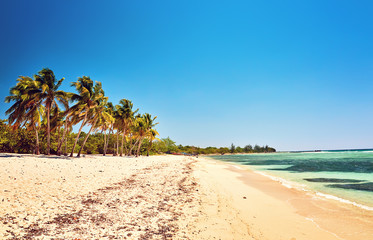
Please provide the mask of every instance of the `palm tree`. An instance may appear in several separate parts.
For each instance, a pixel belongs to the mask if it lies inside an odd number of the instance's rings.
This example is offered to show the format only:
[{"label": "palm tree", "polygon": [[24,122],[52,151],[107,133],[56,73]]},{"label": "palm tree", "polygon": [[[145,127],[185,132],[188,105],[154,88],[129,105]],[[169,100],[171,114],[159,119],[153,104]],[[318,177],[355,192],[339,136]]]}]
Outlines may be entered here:
[{"label": "palm tree", "polygon": [[[105,145],[104,150],[104,151],[105,156],[108,148],[108,146],[110,139],[110,135],[114,133],[115,119],[115,114],[116,116],[114,105],[113,106],[112,102],[108,102],[106,108],[107,108],[106,110],[111,117],[112,117],[111,121],[109,125],[109,131],[108,138]],[[113,152],[115,148],[115,140],[114,142],[114,147]]]},{"label": "palm tree", "polygon": [[97,105],[95,98],[94,87],[93,82],[88,76],[82,76],[84,77],[78,78],[77,82],[74,82],[70,85],[75,87],[79,94],[73,94],[71,97],[72,100],[78,102],[73,106],[72,106],[70,110],[75,116],[75,118],[81,119],[82,123],[80,127],[76,138],[71,152],[70,157],[73,157],[73,154],[80,135],[83,127],[87,123],[89,110]]},{"label": "palm tree", "polygon": [[105,99],[99,103],[101,104],[96,107],[96,112],[98,119],[96,130],[101,130],[102,133],[103,131],[104,139],[104,147],[103,156],[107,155],[106,154],[107,148],[107,138],[106,140],[107,130],[110,129],[110,128],[114,121],[114,117],[111,114],[110,104],[107,102],[107,98]]},{"label": "palm tree", "polygon": [[136,118],[135,123],[133,127],[135,138],[136,136],[136,142],[134,145],[135,147],[137,143],[138,145],[138,147],[136,152],[136,156],[137,158],[139,156],[139,152],[141,147],[142,141],[146,136],[148,127],[145,119],[143,116],[139,116],[141,117]]},{"label": "palm tree", "polygon": [[42,116],[44,115],[44,109],[41,103],[40,99],[36,98],[32,93],[34,91],[38,88],[36,81],[35,81],[29,77],[21,76],[17,79],[18,82],[16,86],[11,88],[10,95],[5,98],[5,102],[16,101],[5,113],[10,116],[8,118],[8,124],[13,125],[13,129],[18,128],[22,125],[26,125],[27,128],[35,131],[36,144],[35,145],[35,153],[40,155],[39,144],[39,139],[38,132],[40,128],[42,120]]},{"label": "palm tree", "polygon": [[145,113],[145,114],[141,116],[138,120],[139,120],[137,123],[137,134],[139,138],[138,147],[136,156],[139,156],[141,146],[143,141],[145,137],[149,136],[149,133],[154,126],[158,124],[159,123],[155,123],[156,115],[153,119],[152,117],[149,113]]},{"label": "palm tree", "polygon": [[147,138],[148,137],[149,139],[149,145],[147,149],[147,156],[149,156],[149,152],[152,147],[153,141],[157,139],[156,136],[160,134],[157,131],[157,130],[151,128],[152,129],[149,129]]},{"label": "palm tree", "polygon": [[34,76],[37,86],[38,87],[29,92],[36,98],[42,100],[45,106],[46,111],[47,125],[47,150],[46,154],[50,156],[50,132],[51,134],[50,121],[51,111],[53,107],[59,108],[57,102],[64,104],[62,105],[67,105],[67,99],[66,92],[59,90],[58,89],[63,82],[64,78],[57,80],[52,70],[48,69],[49,68],[45,68],[40,71]]},{"label": "palm tree", "polygon": [[118,111],[116,106],[115,106],[113,114],[114,117],[113,132],[114,135],[114,129],[116,130],[116,134],[115,132],[116,138],[116,142],[114,139],[114,143],[113,156],[118,156],[119,154],[119,135],[121,128],[121,124],[120,124]]},{"label": "palm tree", "polygon": [[120,156],[123,156],[123,150],[125,139],[125,137],[128,133],[129,127],[133,120],[134,116],[134,115],[138,110],[132,111],[133,105],[131,101],[126,99],[122,99],[121,101],[120,99],[120,105],[116,105],[117,114],[116,116],[118,123],[118,129],[121,129],[122,133],[121,151]]},{"label": "palm tree", "polygon": [[87,114],[85,115],[89,116],[87,119],[86,123],[90,124],[92,126],[91,127],[85,138],[79,151],[77,157],[80,157],[81,153],[88,138],[93,129],[97,127],[97,123],[100,117],[104,115],[104,118],[108,118],[107,114],[105,111],[106,106],[108,98],[104,96],[104,91],[103,91],[101,82],[96,82],[93,91],[92,99],[95,104],[90,107],[90,109],[87,109]]}]

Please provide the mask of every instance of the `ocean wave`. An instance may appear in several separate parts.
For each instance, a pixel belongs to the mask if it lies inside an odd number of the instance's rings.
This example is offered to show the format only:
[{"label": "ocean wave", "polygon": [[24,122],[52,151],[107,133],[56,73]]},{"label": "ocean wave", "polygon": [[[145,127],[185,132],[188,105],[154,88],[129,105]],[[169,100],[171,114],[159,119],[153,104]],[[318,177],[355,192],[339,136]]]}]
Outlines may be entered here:
[{"label": "ocean wave", "polygon": [[354,205],[355,206],[366,210],[373,211],[373,207],[371,207],[361,204],[342,198],[332,195],[319,192],[315,192],[315,194],[319,197],[329,199],[335,200],[341,202],[348,204]]},{"label": "ocean wave", "polygon": [[280,183],[284,186],[290,189],[295,189],[309,193],[321,199],[328,199],[338,201],[343,203],[352,205],[369,211],[373,211],[373,207],[368,206],[349,200],[329,194],[327,194],[320,192],[308,189],[306,185],[293,182],[284,179],[280,177],[275,176],[259,171],[253,171],[256,173],[266,177],[272,180]]},{"label": "ocean wave", "polygon": [[307,191],[306,186],[307,185],[292,182],[284,179],[280,177],[275,176],[268,174],[265,173],[260,171],[253,171],[256,173],[264,176],[282,184],[284,186],[290,189],[293,188],[295,188],[299,190],[306,191]]}]

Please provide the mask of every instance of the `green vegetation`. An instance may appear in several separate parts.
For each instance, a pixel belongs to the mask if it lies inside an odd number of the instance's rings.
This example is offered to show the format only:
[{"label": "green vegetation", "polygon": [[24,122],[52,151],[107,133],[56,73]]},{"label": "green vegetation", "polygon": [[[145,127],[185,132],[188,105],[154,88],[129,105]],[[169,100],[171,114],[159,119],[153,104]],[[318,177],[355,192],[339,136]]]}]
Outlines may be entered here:
[{"label": "green vegetation", "polygon": [[276,152],[276,149],[273,148],[268,146],[267,145],[262,147],[257,145],[254,146],[254,149],[251,145],[247,145],[243,148],[239,147],[240,146],[237,147],[233,144],[231,144],[230,148],[226,147],[222,147],[218,148],[216,147],[209,147],[203,148],[192,146],[183,146],[181,145],[177,146],[177,150],[175,152],[190,154],[224,154],[231,153],[229,154],[244,153],[267,153]]},{"label": "green vegetation", "polygon": [[[186,146],[178,145],[168,137],[161,139],[154,138],[158,134],[153,128],[149,137],[144,138],[141,145],[138,144],[140,138],[130,138],[127,136],[123,143],[124,147],[124,152],[128,155],[150,155],[166,153],[171,154],[185,154],[189,155],[206,154],[222,154],[231,153],[232,148],[224,147],[209,147],[203,148],[192,146]],[[23,128],[19,128],[13,129],[11,125],[7,124],[5,120],[0,120],[0,152],[21,153],[35,153],[35,134]],[[117,155],[118,151],[117,146],[121,146],[121,139],[117,140],[117,135],[115,132],[111,133],[105,133],[100,130],[90,135],[82,149],[82,153],[89,154],[110,154]],[[239,147],[234,147],[234,153],[266,153],[275,152],[275,149],[267,146],[261,147],[256,144],[253,148],[250,144],[243,148]],[[65,139],[63,152],[68,153],[72,148],[78,135],[77,133],[68,132],[64,138]],[[53,131],[51,133],[51,152],[57,154],[57,150],[59,146],[58,139],[61,138],[62,129],[60,133]],[[80,149],[84,141],[88,135],[82,131],[75,146]],[[47,148],[47,139],[43,136],[40,141],[40,152],[46,152]],[[46,130],[42,129],[39,135],[45,136]],[[107,130],[111,129],[108,126]]]},{"label": "green vegetation", "polygon": [[[48,155],[53,154],[61,155],[70,152],[71,157],[78,148],[78,157],[83,153],[111,153],[118,156],[119,150],[119,134],[121,138],[121,148],[120,155],[139,155],[146,152],[150,155],[152,144],[158,134],[154,128],[157,124],[154,117],[147,113],[139,114],[132,110],[133,105],[131,101],[126,99],[120,100],[120,105],[113,105],[105,95],[101,82],[95,82],[85,75],[70,85],[76,89],[77,93],[67,92],[58,90],[64,79],[57,80],[52,70],[44,69],[32,77],[20,76],[16,85],[10,89],[10,95],[5,98],[5,102],[14,104],[6,112],[9,120],[0,122],[0,151],[5,152],[31,153],[38,154],[43,153]],[[73,126],[80,123],[78,134],[72,133]],[[90,126],[87,134],[82,131],[84,126]]]},{"label": "green vegetation", "polygon": [[[82,153],[91,154],[111,154],[115,156],[133,155],[137,156],[166,153],[171,154],[186,154],[191,155],[204,154],[248,153],[275,152],[275,149],[267,146],[261,147],[248,145],[243,148],[234,146],[217,148],[213,147],[202,148],[193,146],[186,146],[178,145],[169,138],[157,139],[158,133],[154,127],[159,123],[155,122],[156,118],[147,113],[143,114],[138,113],[139,109],[133,110],[133,103],[127,99],[121,99],[118,105],[113,105],[105,95],[101,82],[95,82],[86,76],[81,77],[75,82],[70,83],[77,93],[67,92],[58,90],[64,79],[57,80],[52,70],[45,68],[32,77],[20,76],[16,85],[10,89],[10,95],[5,98],[5,102],[14,104],[6,112],[8,120],[0,120],[0,152],[21,153],[68,155],[72,156],[78,150],[78,158]],[[77,133],[72,132],[73,126],[81,124]],[[82,131],[83,126],[89,126],[88,134]]]}]

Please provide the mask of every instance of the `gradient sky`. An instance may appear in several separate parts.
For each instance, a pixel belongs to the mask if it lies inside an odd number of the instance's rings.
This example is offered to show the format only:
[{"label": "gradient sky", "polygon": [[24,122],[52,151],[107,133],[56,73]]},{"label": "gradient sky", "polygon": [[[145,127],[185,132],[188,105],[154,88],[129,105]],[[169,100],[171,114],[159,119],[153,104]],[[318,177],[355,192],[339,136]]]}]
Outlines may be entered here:
[{"label": "gradient sky", "polygon": [[[66,77],[62,89],[73,91],[69,86],[71,82],[84,75],[101,82],[109,100],[116,104],[122,98],[129,98],[140,111],[157,115],[160,123],[157,128],[163,138],[169,136],[179,144],[202,146],[219,146],[255,144],[272,146],[279,150],[373,148],[373,1],[295,1],[191,1],[56,1],[2,0],[0,4],[0,98],[4,100],[19,75],[32,76],[44,67],[50,67],[58,78]],[[4,112],[11,105],[2,103],[0,107],[0,118],[6,118]]]}]

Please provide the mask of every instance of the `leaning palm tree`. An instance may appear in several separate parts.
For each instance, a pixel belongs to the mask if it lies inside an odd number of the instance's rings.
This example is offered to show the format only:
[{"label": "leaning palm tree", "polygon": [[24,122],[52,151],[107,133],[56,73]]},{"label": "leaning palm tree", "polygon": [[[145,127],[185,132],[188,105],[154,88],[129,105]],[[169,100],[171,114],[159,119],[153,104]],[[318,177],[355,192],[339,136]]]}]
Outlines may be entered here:
[{"label": "leaning palm tree", "polygon": [[106,154],[107,148],[107,130],[110,129],[110,128],[114,121],[114,117],[111,114],[110,108],[108,103],[107,102],[107,98],[103,99],[100,103],[95,109],[96,114],[98,118],[96,129],[97,130],[102,132],[104,136],[104,143],[103,156],[107,155]]},{"label": "leaning palm tree", "polygon": [[123,156],[123,149],[126,135],[128,134],[129,127],[134,118],[134,114],[138,111],[138,109],[134,111],[132,110],[133,106],[133,103],[129,100],[125,99],[121,99],[123,100],[120,100],[120,105],[116,105],[117,114],[116,117],[118,124],[118,129],[121,129],[122,133],[121,150],[120,156]]},{"label": "leaning palm tree", "polygon": [[72,100],[78,102],[70,108],[71,112],[76,116],[75,118],[81,119],[82,123],[80,127],[71,152],[70,157],[72,157],[77,143],[83,127],[85,126],[88,120],[88,116],[89,110],[97,105],[97,102],[95,101],[95,97],[93,81],[87,76],[82,76],[84,77],[78,78],[77,82],[74,82],[70,85],[75,87],[79,94],[73,94],[71,97]]},{"label": "leaning palm tree", "polygon": [[67,105],[67,93],[58,89],[62,83],[64,78],[57,80],[52,70],[48,69],[49,68],[45,68],[40,71],[34,76],[37,88],[29,92],[36,98],[42,100],[45,106],[46,111],[47,125],[47,150],[46,154],[50,156],[50,138],[51,130],[50,121],[51,111],[53,107],[58,108],[57,102],[64,104],[62,105]]},{"label": "leaning palm tree", "polygon": [[[65,124],[65,111],[61,111],[61,110],[57,108],[53,108],[51,112],[50,127],[51,125],[51,132],[56,132],[57,134],[57,146],[56,151],[57,155],[61,155],[58,153],[58,149],[59,147],[62,143],[63,139],[62,140],[63,134],[63,128]],[[62,137],[61,135],[62,132]]]},{"label": "leaning palm tree", "polygon": [[136,141],[134,145],[135,147],[137,143],[138,145],[138,147],[136,153],[136,157],[140,156],[139,155],[139,154],[143,139],[146,137],[148,128],[147,122],[143,116],[139,116],[141,117],[137,117],[133,126],[133,131],[136,138]]},{"label": "leaning palm tree", "polygon": [[35,153],[40,155],[39,144],[39,132],[42,120],[44,113],[44,109],[41,103],[40,99],[36,98],[31,92],[34,91],[38,88],[37,84],[34,80],[29,77],[22,76],[17,79],[18,82],[16,86],[11,88],[10,95],[5,98],[5,102],[16,101],[5,113],[9,115],[8,119],[8,123],[13,126],[14,129],[26,125],[27,129],[34,130],[35,132],[36,143],[35,144]]},{"label": "leaning palm tree", "polygon": [[[155,123],[155,119],[158,117],[156,115],[153,119],[152,117],[149,113],[146,113],[140,117],[139,120],[143,120],[144,123],[141,122],[143,121],[139,121],[138,124],[139,126],[137,130],[137,133],[139,137],[138,147],[136,156],[138,156],[139,155],[141,146],[143,141],[145,137],[149,136],[149,133],[154,126],[158,124],[159,123]],[[145,131],[143,131],[143,128],[145,128]]]},{"label": "leaning palm tree", "polygon": [[149,152],[152,147],[154,139],[155,140],[159,140],[155,137],[159,135],[159,134],[156,129],[151,128],[151,129],[148,130],[148,132],[147,136],[149,140],[149,144],[147,150],[147,156],[149,156]]},{"label": "leaning palm tree", "polygon": [[80,157],[81,153],[88,138],[93,129],[94,129],[98,126],[96,124],[101,116],[107,116],[107,112],[106,114],[105,109],[107,103],[108,97],[105,97],[104,94],[101,83],[97,81],[93,89],[93,94],[92,96],[95,103],[90,109],[86,109],[88,110],[87,115],[88,117],[87,124],[91,125],[91,127],[85,138],[79,151],[77,157]]},{"label": "leaning palm tree", "polygon": [[[104,147],[104,152],[105,156],[108,148],[108,145],[110,141],[110,138],[111,134],[114,134],[115,118],[116,114],[114,106],[112,103],[113,102],[108,102],[106,108],[107,113],[111,116],[111,121],[109,125],[109,131],[108,138]],[[114,148],[112,149],[115,149],[115,140],[114,143]]]},{"label": "leaning palm tree", "polygon": [[115,136],[116,134],[116,140],[114,140],[114,143],[113,156],[118,156],[119,154],[119,133],[121,132],[122,126],[120,123],[119,115],[116,107],[114,107],[113,115],[114,119],[113,129],[113,133],[114,135],[114,130],[116,130]]}]

